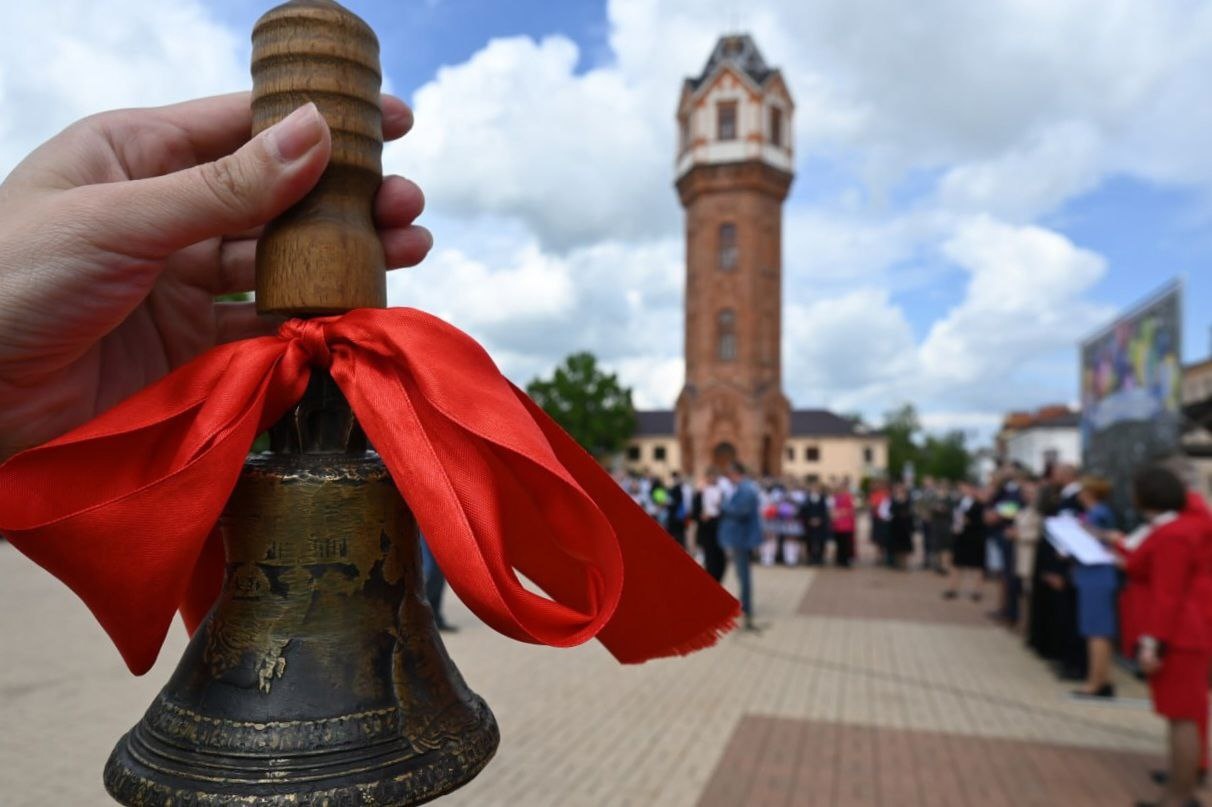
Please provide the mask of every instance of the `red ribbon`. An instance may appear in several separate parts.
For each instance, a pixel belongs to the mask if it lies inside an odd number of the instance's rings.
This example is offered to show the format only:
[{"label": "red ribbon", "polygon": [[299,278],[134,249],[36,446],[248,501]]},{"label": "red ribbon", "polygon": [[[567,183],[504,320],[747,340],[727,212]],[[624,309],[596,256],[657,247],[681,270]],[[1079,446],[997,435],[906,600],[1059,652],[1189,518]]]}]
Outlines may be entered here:
[{"label": "red ribbon", "polygon": [[[287,322],[277,334],[217,347],[78,429],[0,465],[0,531],[25,554],[70,586],[91,609],[136,675],[151,668],[177,609],[193,632],[213,604],[222,576],[222,548],[212,531],[255,437],[283,416],[303,395],[312,366],[327,367],[411,507],[453,589],[474,612],[497,631],[520,641],[570,647],[597,636],[621,662],[634,663],[709,647],[734,624],[740,608],[557,424],[503,376],[476,341],[443,321],[413,309],[365,309],[340,316]],[[517,571],[539,586],[550,599],[523,588]]]}]

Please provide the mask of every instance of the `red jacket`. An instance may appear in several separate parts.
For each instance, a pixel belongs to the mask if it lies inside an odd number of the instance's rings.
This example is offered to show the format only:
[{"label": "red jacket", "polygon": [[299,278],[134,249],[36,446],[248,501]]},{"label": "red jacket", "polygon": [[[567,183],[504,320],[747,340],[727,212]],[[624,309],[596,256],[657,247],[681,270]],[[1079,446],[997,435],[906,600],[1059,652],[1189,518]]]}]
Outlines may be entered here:
[{"label": "red jacket", "polygon": [[[1190,519],[1194,524],[1194,528],[1202,533],[1205,552],[1212,558],[1212,512],[1202,497],[1197,492],[1189,491],[1187,507],[1183,514],[1184,518]],[[1210,635],[1212,638],[1212,579],[1206,579],[1199,595],[1202,603]],[[1212,559],[1207,562],[1212,566]]]},{"label": "red jacket", "polygon": [[834,495],[834,509],[832,517],[832,526],[836,532],[851,533],[855,531],[855,510],[853,498],[849,492],[841,491]]},{"label": "red jacket", "polygon": [[1124,569],[1135,590],[1132,603],[1134,633],[1149,635],[1172,647],[1197,650],[1212,650],[1212,611],[1208,601],[1212,594],[1212,520],[1189,509],[1174,520],[1155,528],[1147,540],[1134,551],[1126,554]]}]

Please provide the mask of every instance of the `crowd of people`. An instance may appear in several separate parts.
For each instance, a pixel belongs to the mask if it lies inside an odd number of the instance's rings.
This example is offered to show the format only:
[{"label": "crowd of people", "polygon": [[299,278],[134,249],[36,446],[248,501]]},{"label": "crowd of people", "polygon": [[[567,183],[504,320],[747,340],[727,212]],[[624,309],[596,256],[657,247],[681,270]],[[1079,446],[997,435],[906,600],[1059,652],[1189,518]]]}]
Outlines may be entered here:
[{"label": "crowd of people", "polygon": [[834,564],[848,568],[854,560],[859,497],[847,479],[827,486],[816,479],[802,483],[786,480],[752,480],[741,463],[731,462],[721,469],[711,468],[695,486],[675,472],[670,480],[648,475],[628,474],[618,479],[626,491],[684,547],[696,553],[705,569],[717,582],[722,581],[730,562],[735,567],[746,630],[760,630],[753,618],[751,564],[755,559],[763,565],[825,565],[831,546]]},{"label": "crowd of people", "polygon": [[[711,470],[696,485],[675,474],[671,481],[636,475],[623,477],[620,484],[685,547],[698,555],[708,573],[721,582],[730,563],[734,565],[747,629],[756,631],[751,563],[850,567],[856,558],[855,539],[861,513],[867,518],[878,563],[894,570],[920,569],[941,576],[940,595],[947,600],[991,601],[990,618],[1022,632],[1029,647],[1053,665],[1060,678],[1082,682],[1072,696],[1093,701],[1114,698],[1113,670],[1116,650],[1148,680],[1156,711],[1170,722],[1170,768],[1153,774],[1168,790],[1160,805],[1187,807],[1208,767],[1208,691],[1212,669],[1212,513],[1175,471],[1161,465],[1143,469],[1132,485],[1139,527],[1129,535],[1110,504],[1111,482],[1062,463],[1037,476],[1017,467],[1004,467],[983,484],[926,479],[919,484],[873,482],[862,492],[849,481],[752,480],[736,462],[722,470]],[[1048,529],[1068,519],[1107,551],[1082,563]]]}]

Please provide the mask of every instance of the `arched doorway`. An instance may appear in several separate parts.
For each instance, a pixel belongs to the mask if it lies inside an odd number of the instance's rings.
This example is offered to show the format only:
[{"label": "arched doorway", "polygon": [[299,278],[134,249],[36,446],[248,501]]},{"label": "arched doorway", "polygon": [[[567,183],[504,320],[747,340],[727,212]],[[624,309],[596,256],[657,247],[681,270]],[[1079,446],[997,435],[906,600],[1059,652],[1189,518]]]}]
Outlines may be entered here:
[{"label": "arched doorway", "polygon": [[722,470],[726,469],[729,465],[737,459],[737,450],[731,442],[723,441],[716,445],[712,452],[712,463],[715,468]]}]

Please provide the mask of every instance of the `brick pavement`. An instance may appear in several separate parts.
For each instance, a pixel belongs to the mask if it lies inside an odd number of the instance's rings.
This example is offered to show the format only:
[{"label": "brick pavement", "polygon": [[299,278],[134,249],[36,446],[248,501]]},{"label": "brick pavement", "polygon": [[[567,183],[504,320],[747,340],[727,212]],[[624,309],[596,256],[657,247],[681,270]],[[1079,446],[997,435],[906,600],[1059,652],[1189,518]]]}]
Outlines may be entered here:
[{"label": "brick pavement", "polygon": [[945,602],[941,597],[944,579],[935,574],[915,572],[893,572],[882,568],[862,567],[849,570],[833,570],[819,576],[807,590],[797,613],[808,616],[860,618],[992,627],[985,615],[994,605],[987,598],[975,603],[967,597]]},{"label": "brick pavement", "polygon": [[871,727],[832,722],[749,715],[741,720],[697,806],[702,807],[791,807],[799,804],[826,807],[881,805],[900,807],[1053,807],[1057,805],[1113,805],[1156,796],[1147,775],[1158,764],[1155,755],[937,732]]},{"label": "brick pavement", "polygon": [[[686,658],[621,668],[596,642],[570,651],[524,646],[494,634],[453,601],[447,616],[463,628],[446,643],[467,680],[494,708],[504,736],[498,757],[472,784],[442,803],[453,805],[667,805],[722,804],[715,794],[735,747],[761,746],[744,777],[754,787],[734,803],[900,805],[898,793],[970,793],[987,781],[1027,800],[1013,803],[1128,804],[1140,791],[1138,772],[1162,753],[1162,726],[1142,702],[1111,707],[1074,702],[1014,635],[976,620],[913,619],[872,608],[872,598],[933,600],[934,575],[867,570],[855,572],[773,568],[756,570],[758,618],[770,626],[759,636],[733,634],[712,650]],[[5,545],[0,546],[0,790],[3,807],[106,804],[99,773],[113,743],[139,716],[169,674],[185,642],[175,630],[158,664],[147,677],[133,679],[79,601]],[[1045,788],[1082,764],[1081,782],[1093,780],[1107,763],[1117,771],[1110,802],[1100,792],[1030,791],[1024,771],[1040,772]],[[829,613],[803,609],[815,590],[829,595]],[[1120,690],[1131,698],[1145,697],[1138,683],[1120,679]]]}]

